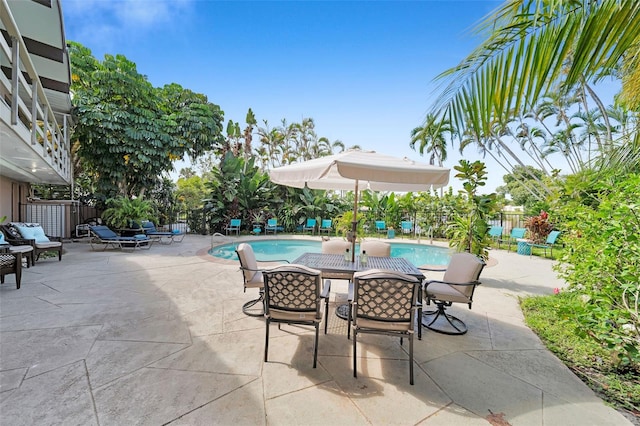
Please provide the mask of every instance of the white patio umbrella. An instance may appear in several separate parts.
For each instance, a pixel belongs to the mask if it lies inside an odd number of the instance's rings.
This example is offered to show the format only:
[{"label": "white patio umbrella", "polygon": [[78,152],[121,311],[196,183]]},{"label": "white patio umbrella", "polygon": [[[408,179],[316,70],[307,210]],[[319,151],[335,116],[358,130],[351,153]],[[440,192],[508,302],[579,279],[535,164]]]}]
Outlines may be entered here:
[{"label": "white patio umbrella", "polygon": [[377,191],[417,192],[448,185],[450,169],[430,165],[413,161],[406,158],[400,158],[378,153],[371,151],[349,150],[341,153],[276,168],[269,172],[270,178],[274,183],[292,187],[331,190],[351,190],[355,191],[354,220],[352,224],[353,239],[352,262],[355,258],[355,241],[357,218],[358,192],[363,189]]}]

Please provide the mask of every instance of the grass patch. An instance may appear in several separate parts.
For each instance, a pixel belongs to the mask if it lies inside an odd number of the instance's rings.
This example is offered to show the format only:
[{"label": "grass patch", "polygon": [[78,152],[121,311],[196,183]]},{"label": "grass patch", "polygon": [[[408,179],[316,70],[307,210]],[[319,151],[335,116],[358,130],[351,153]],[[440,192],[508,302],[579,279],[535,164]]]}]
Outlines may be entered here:
[{"label": "grass patch", "polygon": [[531,297],[520,300],[520,304],[525,317],[525,322],[541,339],[550,351],[563,361],[571,370],[606,401],[615,407],[627,410],[636,416],[640,416],[640,366],[618,366],[616,354],[580,331],[574,315],[582,310],[582,302],[576,293],[562,292],[556,295]]}]

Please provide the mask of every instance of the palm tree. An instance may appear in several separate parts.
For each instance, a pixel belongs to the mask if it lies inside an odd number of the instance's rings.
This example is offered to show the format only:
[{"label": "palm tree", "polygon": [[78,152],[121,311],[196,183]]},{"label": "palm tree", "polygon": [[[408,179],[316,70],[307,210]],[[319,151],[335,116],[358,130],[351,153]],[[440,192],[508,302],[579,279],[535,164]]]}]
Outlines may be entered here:
[{"label": "palm tree", "polygon": [[[547,94],[556,91],[565,96],[574,86],[587,82],[595,82],[620,70],[629,73],[635,72],[635,68],[619,66],[636,59],[624,54],[637,52],[640,39],[640,2],[633,0],[580,0],[574,1],[508,0],[480,24],[478,31],[490,31],[488,39],[457,66],[442,73],[438,78],[443,84],[441,93],[434,104],[432,114],[449,118],[461,134],[469,126],[479,127],[478,131],[488,135],[496,122],[507,123],[513,115],[525,114]],[[639,98],[638,92],[632,92]]]},{"label": "palm tree", "polygon": [[417,145],[421,156],[425,151],[430,154],[429,165],[435,165],[442,166],[447,157],[447,151],[446,147],[447,143],[446,135],[452,136],[454,132],[450,122],[447,120],[437,120],[434,115],[430,114],[425,118],[424,125],[414,128],[411,132],[411,140],[410,144],[411,148],[415,150]]}]

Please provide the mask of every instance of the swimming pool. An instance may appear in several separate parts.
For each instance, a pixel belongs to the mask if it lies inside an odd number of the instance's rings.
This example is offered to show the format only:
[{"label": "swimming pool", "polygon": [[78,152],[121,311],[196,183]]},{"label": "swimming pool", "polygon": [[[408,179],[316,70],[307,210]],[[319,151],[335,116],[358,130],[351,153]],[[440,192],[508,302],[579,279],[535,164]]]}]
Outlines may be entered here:
[{"label": "swimming pool", "polygon": [[[247,243],[251,245],[258,260],[265,261],[286,260],[290,262],[306,252],[310,252],[321,253],[321,242],[308,240],[263,240],[261,241],[248,241]],[[416,266],[427,265],[448,265],[450,257],[450,249],[428,245],[401,243],[391,242],[391,257],[402,257],[406,259]],[[214,247],[209,252],[209,254],[216,257],[231,260],[237,260],[237,256],[235,252],[238,243],[230,243]]]}]

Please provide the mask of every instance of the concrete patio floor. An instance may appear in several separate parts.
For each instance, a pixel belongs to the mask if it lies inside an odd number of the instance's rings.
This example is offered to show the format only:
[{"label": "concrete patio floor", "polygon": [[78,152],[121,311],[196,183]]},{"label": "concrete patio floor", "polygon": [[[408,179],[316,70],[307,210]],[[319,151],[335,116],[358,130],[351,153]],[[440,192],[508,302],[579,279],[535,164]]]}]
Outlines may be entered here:
[{"label": "concrete patio floor", "polygon": [[[272,327],[269,363],[263,363],[264,319],[242,315],[241,304],[257,296],[257,290],[242,291],[242,280],[237,263],[217,260],[205,254],[212,238],[190,235],[181,243],[167,245],[154,244],[148,252],[92,251],[86,242],[66,243],[62,262],[49,258],[24,271],[21,290],[16,290],[13,275],[8,275],[0,290],[0,425],[213,425],[287,425],[292,424],[397,425],[629,425],[629,421],[602,401],[541,344],[537,336],[524,325],[517,297],[535,294],[549,294],[564,284],[556,278],[551,261],[492,249],[493,265],[484,269],[472,310],[457,306],[451,309],[470,326],[465,336],[446,336],[425,329],[422,341],[415,340],[415,386],[408,385],[408,345],[390,337],[366,335],[359,339],[358,379],[352,378],[352,343],[346,339],[346,322],[330,313],[328,335],[320,335],[318,368],[312,369],[313,332],[309,328],[293,326]],[[334,283],[334,304],[346,299],[346,283]]]}]

